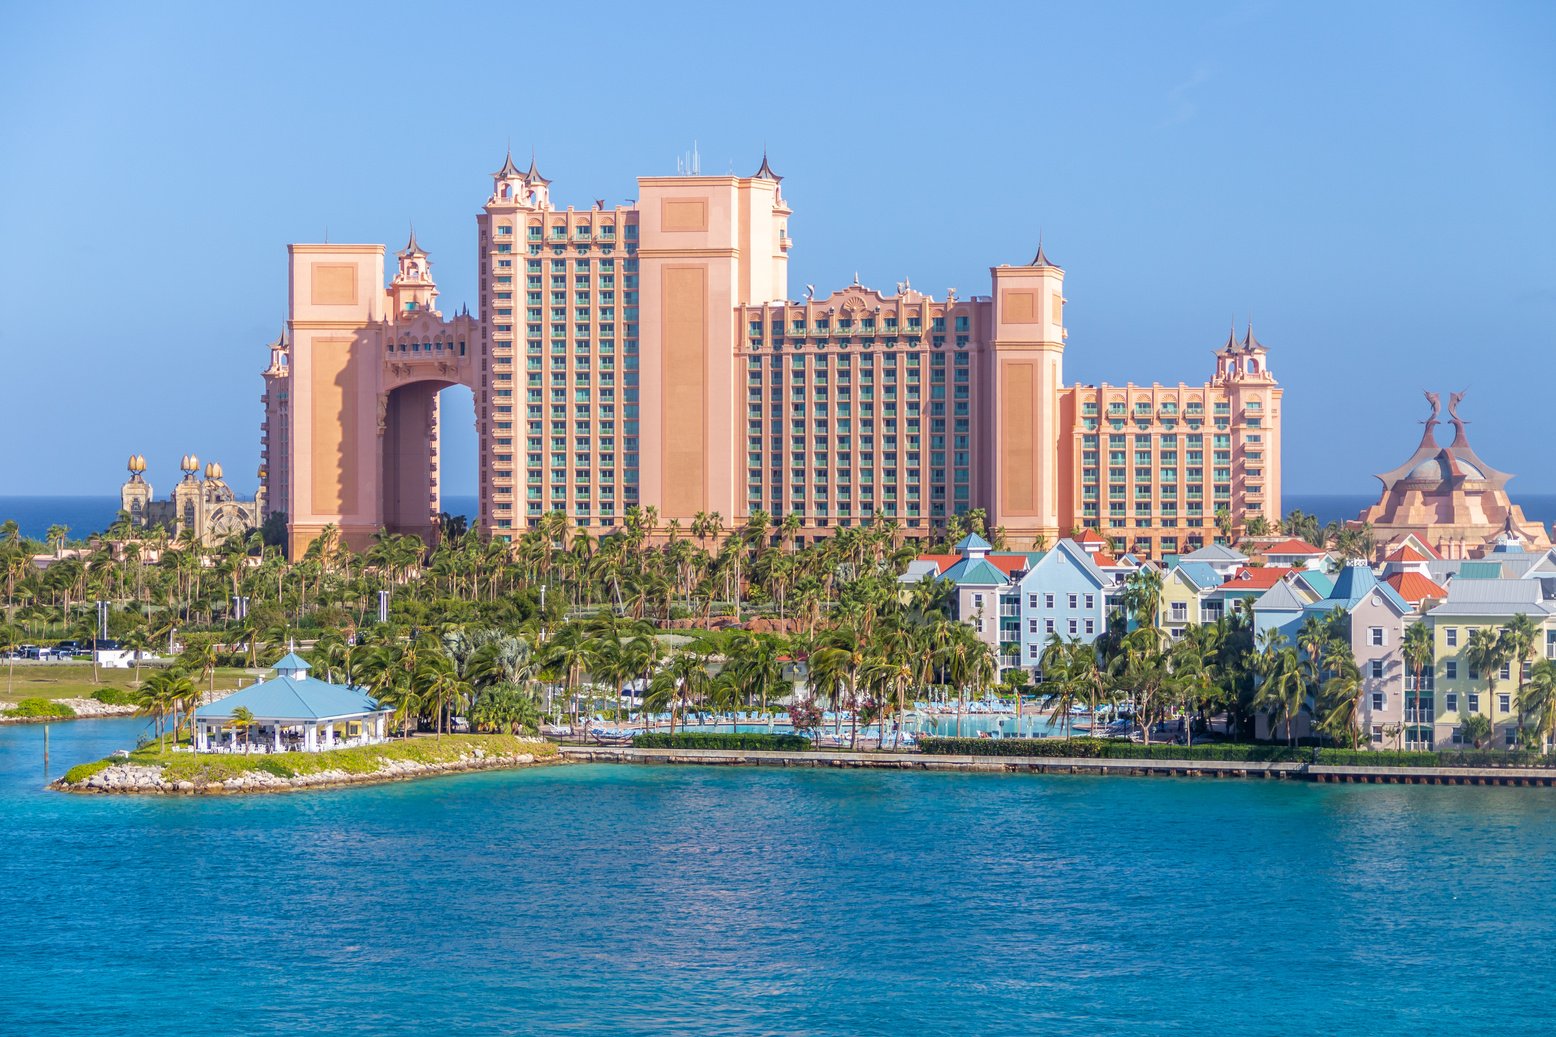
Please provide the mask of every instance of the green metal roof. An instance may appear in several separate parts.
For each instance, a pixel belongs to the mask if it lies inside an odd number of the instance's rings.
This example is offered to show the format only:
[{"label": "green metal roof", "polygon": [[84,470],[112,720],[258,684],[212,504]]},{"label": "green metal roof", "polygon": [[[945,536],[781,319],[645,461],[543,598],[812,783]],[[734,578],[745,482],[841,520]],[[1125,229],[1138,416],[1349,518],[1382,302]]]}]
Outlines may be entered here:
[{"label": "green metal roof", "polygon": [[976,585],[999,586],[1009,582],[1009,578],[1001,571],[983,558],[961,560],[946,571],[942,578],[958,585]]}]

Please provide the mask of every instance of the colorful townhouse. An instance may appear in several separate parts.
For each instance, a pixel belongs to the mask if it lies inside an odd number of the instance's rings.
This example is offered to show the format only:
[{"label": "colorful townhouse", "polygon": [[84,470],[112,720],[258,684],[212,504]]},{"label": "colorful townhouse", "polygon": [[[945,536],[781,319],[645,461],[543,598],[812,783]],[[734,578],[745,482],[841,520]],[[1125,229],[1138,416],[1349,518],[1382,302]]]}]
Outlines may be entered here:
[{"label": "colorful townhouse", "polygon": [[1402,650],[1405,627],[1418,619],[1417,613],[1390,585],[1379,581],[1372,568],[1363,560],[1350,561],[1336,576],[1332,593],[1308,606],[1303,617],[1328,617],[1343,608],[1351,649],[1362,683],[1357,722],[1371,744],[1381,747],[1396,740],[1388,737],[1392,731],[1396,736],[1405,719],[1405,667]]},{"label": "colorful townhouse", "polygon": [[1038,667],[1044,649],[1053,637],[1092,643],[1106,630],[1110,607],[1122,591],[1124,583],[1098,566],[1097,557],[1072,540],[1062,539],[1036,562],[1018,584],[1020,619],[1020,664],[1029,667]]},{"label": "colorful townhouse", "polygon": [[1224,582],[1221,574],[1207,562],[1180,561],[1164,575],[1158,610],[1158,626],[1176,641],[1188,626],[1205,622],[1204,604],[1206,597]]},{"label": "colorful townhouse", "polygon": [[1432,698],[1422,697],[1418,706],[1422,727],[1430,717],[1433,743],[1439,747],[1464,745],[1463,718],[1471,714],[1484,714],[1492,724],[1491,746],[1515,747],[1519,720],[1516,697],[1519,674],[1532,660],[1509,661],[1493,674],[1479,671],[1468,651],[1475,630],[1485,628],[1500,631],[1521,614],[1530,616],[1540,627],[1533,656],[1556,657],[1556,629],[1552,629],[1556,606],[1541,579],[1508,578],[1490,579],[1466,578],[1461,575],[1450,582],[1447,599],[1427,613],[1434,631],[1435,686]]}]

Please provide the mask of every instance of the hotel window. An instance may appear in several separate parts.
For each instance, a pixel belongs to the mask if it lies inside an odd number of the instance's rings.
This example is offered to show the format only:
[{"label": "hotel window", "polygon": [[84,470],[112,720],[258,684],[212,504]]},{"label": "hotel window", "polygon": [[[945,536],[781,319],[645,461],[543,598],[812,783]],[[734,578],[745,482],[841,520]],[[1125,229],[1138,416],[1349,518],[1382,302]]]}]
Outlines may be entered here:
[{"label": "hotel window", "polygon": [[1456,647],[1458,644],[1458,629],[1453,627],[1447,627],[1444,632],[1445,638],[1445,645],[1448,647]]},{"label": "hotel window", "polygon": [[1380,692],[1372,694],[1372,709],[1375,711],[1382,711],[1385,707],[1385,694]]},{"label": "hotel window", "polygon": [[1458,712],[1458,694],[1454,692],[1448,692],[1445,696],[1445,709],[1450,712]]},{"label": "hotel window", "polygon": [[1498,711],[1505,714],[1511,711],[1511,698],[1509,694],[1498,694]]},{"label": "hotel window", "polygon": [[1386,644],[1385,635],[1385,629],[1382,627],[1371,627],[1369,630],[1369,645],[1374,646],[1383,646]]},{"label": "hotel window", "polygon": [[1458,676],[1458,670],[1457,661],[1453,660],[1449,660],[1444,662],[1444,675],[1446,680],[1455,680]]},{"label": "hotel window", "polygon": [[1382,679],[1384,676],[1384,664],[1383,660],[1371,660],[1371,676],[1375,679]]}]

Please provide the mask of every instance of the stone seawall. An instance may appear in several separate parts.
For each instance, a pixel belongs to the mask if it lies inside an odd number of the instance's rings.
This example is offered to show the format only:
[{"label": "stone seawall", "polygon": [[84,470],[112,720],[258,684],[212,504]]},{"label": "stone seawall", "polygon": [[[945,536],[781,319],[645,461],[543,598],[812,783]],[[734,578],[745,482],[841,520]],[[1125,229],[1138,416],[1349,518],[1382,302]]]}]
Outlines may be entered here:
[{"label": "stone seawall", "polygon": [[286,777],[257,769],[219,780],[201,781],[169,778],[161,766],[126,762],[112,764],[74,783],[59,778],[49,786],[55,790],[80,793],[127,794],[209,795],[284,792],[393,782],[475,771],[517,768],[568,762],[557,754],[488,754],[478,751],[451,761],[430,763],[401,759],[384,759],[376,770],[363,772],[329,769]]},{"label": "stone seawall", "polygon": [[1095,774],[1138,776],[1185,776],[1223,778],[1256,778],[1334,783],[1542,786],[1556,786],[1556,768],[1440,768],[1369,766],[1328,766],[1294,762],[1278,763],[1205,760],[1109,759],[1062,757],[1011,757],[819,751],[787,752],[699,749],[645,749],[626,747],[563,746],[561,752],[567,759],[580,762],[722,766],[754,766],[988,773]]}]

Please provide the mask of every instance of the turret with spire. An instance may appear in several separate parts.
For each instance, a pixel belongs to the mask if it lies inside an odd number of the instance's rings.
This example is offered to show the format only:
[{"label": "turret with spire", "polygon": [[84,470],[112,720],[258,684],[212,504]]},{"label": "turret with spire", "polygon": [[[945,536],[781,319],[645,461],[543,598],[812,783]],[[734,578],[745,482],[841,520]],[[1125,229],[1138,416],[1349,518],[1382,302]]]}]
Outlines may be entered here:
[{"label": "turret with spire", "polygon": [[524,174],[518,168],[512,159],[511,148],[506,152],[503,166],[492,174],[494,183],[492,196],[488,203],[488,208],[497,207],[516,207],[527,203],[527,193]]},{"label": "turret with spire", "polygon": [[391,301],[394,315],[403,315],[426,311],[436,313],[437,288],[431,276],[429,254],[419,246],[412,224],[407,245],[397,253],[398,268],[390,289]]},{"label": "turret with spire", "polygon": [[1212,384],[1224,385],[1235,382],[1248,383],[1273,383],[1273,378],[1268,369],[1267,360],[1267,348],[1254,337],[1250,320],[1242,340],[1237,339],[1234,323],[1224,345],[1214,352],[1218,362]]}]

